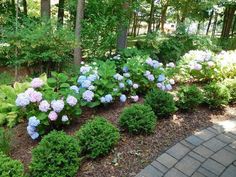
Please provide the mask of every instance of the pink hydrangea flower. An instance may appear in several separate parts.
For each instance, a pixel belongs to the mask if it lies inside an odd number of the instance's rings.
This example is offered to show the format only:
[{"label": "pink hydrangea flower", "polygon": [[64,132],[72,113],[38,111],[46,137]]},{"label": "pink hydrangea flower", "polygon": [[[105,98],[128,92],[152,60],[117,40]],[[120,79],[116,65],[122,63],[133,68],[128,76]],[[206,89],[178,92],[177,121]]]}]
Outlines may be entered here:
[{"label": "pink hydrangea flower", "polygon": [[133,96],[131,96],[131,99],[135,102],[137,102],[139,100],[139,96],[137,95]]},{"label": "pink hydrangea flower", "polygon": [[51,111],[48,116],[48,118],[52,121],[56,121],[58,117],[57,113],[55,111]]},{"label": "pink hydrangea flower", "polygon": [[82,96],[84,100],[88,101],[86,102],[91,102],[93,100],[94,94],[92,91],[88,90],[86,90],[83,94]]},{"label": "pink hydrangea flower", "polygon": [[69,105],[73,107],[74,106],[76,105],[78,101],[77,100],[74,96],[69,95],[66,100],[66,101]]},{"label": "pink hydrangea flower", "polygon": [[32,103],[39,102],[42,100],[42,93],[35,91],[31,93],[30,92],[29,98]]},{"label": "pink hydrangea flower", "polygon": [[39,106],[39,110],[43,112],[46,112],[50,110],[50,104],[45,100],[44,100],[40,102]]},{"label": "pink hydrangea flower", "polygon": [[53,100],[51,103],[51,107],[52,107],[54,111],[58,113],[62,111],[64,107],[64,101],[62,100]]},{"label": "pink hydrangea flower", "polygon": [[39,88],[43,86],[44,84],[43,80],[39,78],[34,78],[31,82],[31,87],[35,88]]}]

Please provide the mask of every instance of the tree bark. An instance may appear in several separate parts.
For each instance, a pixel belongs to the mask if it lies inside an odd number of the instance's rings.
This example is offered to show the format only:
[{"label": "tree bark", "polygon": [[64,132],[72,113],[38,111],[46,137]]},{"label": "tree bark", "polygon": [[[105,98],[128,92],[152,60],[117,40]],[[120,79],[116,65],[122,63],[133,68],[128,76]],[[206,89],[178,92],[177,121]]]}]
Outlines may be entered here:
[{"label": "tree bark", "polygon": [[212,37],[216,36],[215,35],[217,24],[218,17],[218,13],[215,13],[213,25],[212,30]]},{"label": "tree bark", "polygon": [[152,30],[152,26],[154,13],[154,4],[155,0],[152,0],[151,3],[151,8],[148,22],[148,32],[149,34]]},{"label": "tree bark", "polygon": [[166,14],[168,6],[166,5],[162,7],[161,13],[160,26],[161,31],[164,32],[164,26],[166,19]]},{"label": "tree bark", "polygon": [[85,4],[85,0],[78,0],[77,7],[76,21],[75,30],[75,34],[76,38],[77,46],[74,50],[74,64],[79,65],[80,65],[80,64],[82,60],[82,56],[81,39],[81,34],[82,24],[81,24],[84,17],[84,10]]},{"label": "tree bark", "polygon": [[59,0],[58,9],[58,27],[61,26],[63,26],[64,18],[64,7],[65,1],[63,0]]},{"label": "tree bark", "polygon": [[50,13],[51,15],[50,10],[50,0],[41,0],[41,17],[45,19],[50,19]]},{"label": "tree bark", "polygon": [[223,27],[222,29],[221,38],[229,38],[230,34],[230,30],[233,22],[234,13],[236,9],[236,6],[226,6],[224,13]]},{"label": "tree bark", "polygon": [[28,14],[27,9],[27,0],[22,0],[23,6],[23,11],[25,16],[27,16],[27,12]]},{"label": "tree bark", "polygon": [[[124,49],[127,47],[127,43],[128,29],[128,24],[126,24],[123,22],[122,21],[118,29],[117,47],[117,51]],[[129,7],[129,3],[127,2],[123,4],[123,7],[124,11],[127,11]],[[129,14],[129,16],[132,16],[132,14]]]},{"label": "tree bark", "polygon": [[231,32],[232,37],[234,34],[234,32],[236,28],[236,16],[234,16],[234,20]]},{"label": "tree bark", "polygon": [[210,15],[209,22],[207,28],[206,35],[208,35],[209,31],[211,25],[214,12],[214,11],[213,9]]}]

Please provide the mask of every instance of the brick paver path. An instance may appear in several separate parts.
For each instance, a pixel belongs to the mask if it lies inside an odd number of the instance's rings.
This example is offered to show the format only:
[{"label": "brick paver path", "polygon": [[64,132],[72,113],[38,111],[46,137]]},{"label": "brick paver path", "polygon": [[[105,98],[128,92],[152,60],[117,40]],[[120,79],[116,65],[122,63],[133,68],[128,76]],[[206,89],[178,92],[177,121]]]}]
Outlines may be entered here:
[{"label": "brick paver path", "polygon": [[162,154],[155,160],[149,165],[140,172],[136,177],[186,177],[190,176],[195,177],[236,177],[236,120],[229,120],[223,121],[217,123],[213,126],[196,133],[179,142]]}]

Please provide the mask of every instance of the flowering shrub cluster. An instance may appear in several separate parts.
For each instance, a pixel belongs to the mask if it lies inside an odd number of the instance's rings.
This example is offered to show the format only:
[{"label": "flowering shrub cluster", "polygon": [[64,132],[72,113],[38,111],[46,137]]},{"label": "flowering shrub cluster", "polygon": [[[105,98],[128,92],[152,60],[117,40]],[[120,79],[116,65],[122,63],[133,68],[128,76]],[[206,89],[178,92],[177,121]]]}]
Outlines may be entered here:
[{"label": "flowering shrub cluster", "polygon": [[218,54],[214,54],[210,51],[192,50],[185,54],[179,64],[180,75],[182,75],[182,79],[186,80],[193,79],[198,81],[219,80],[231,77],[234,77],[236,74],[236,51],[222,51],[222,52]]},{"label": "flowering shrub cluster", "polygon": [[[69,124],[71,120],[75,117],[80,115],[81,111],[80,107],[78,103],[78,97],[73,91],[69,89],[69,84],[63,83],[59,83],[59,86],[57,88],[56,86],[50,87],[50,83],[54,85],[52,80],[56,78],[47,79],[45,75],[40,78],[36,78],[31,81],[30,85],[31,87],[26,90],[18,95],[15,101],[16,105],[26,114],[29,119],[28,120],[27,132],[28,132],[32,139],[37,139],[40,134],[44,134],[48,130],[58,128],[64,124]],[[64,76],[59,74],[58,78]]]}]

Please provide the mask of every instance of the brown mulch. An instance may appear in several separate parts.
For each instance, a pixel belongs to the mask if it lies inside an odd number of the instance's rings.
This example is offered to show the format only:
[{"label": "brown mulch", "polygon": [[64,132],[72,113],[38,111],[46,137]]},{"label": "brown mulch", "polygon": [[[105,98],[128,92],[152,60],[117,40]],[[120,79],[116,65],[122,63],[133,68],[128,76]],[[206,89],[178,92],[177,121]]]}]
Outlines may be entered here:
[{"label": "brown mulch", "polygon": [[[104,157],[94,160],[86,160],[81,166],[77,176],[80,177],[127,177],[134,176],[143,168],[152,161],[167,148],[196,131],[212,125],[212,122],[220,120],[235,118],[236,114],[236,106],[232,106],[230,107],[226,107],[225,111],[212,111],[206,108],[201,107],[192,112],[184,113],[177,113],[170,118],[163,120],[159,120],[154,133],[150,135],[145,135],[133,136],[126,133],[125,132],[121,133],[121,139],[118,145],[113,149],[111,153]],[[12,147],[11,156],[15,159],[19,159],[25,165],[26,171],[31,159],[31,149],[39,143],[31,140],[27,134],[26,129],[26,123],[23,123],[14,128],[13,149]],[[83,115],[75,122],[64,130],[70,134],[72,134],[93,115],[99,115],[104,116],[113,123],[118,126],[118,118],[124,107],[129,106],[129,102],[125,105],[118,103],[111,105],[111,106],[85,110]]]}]

